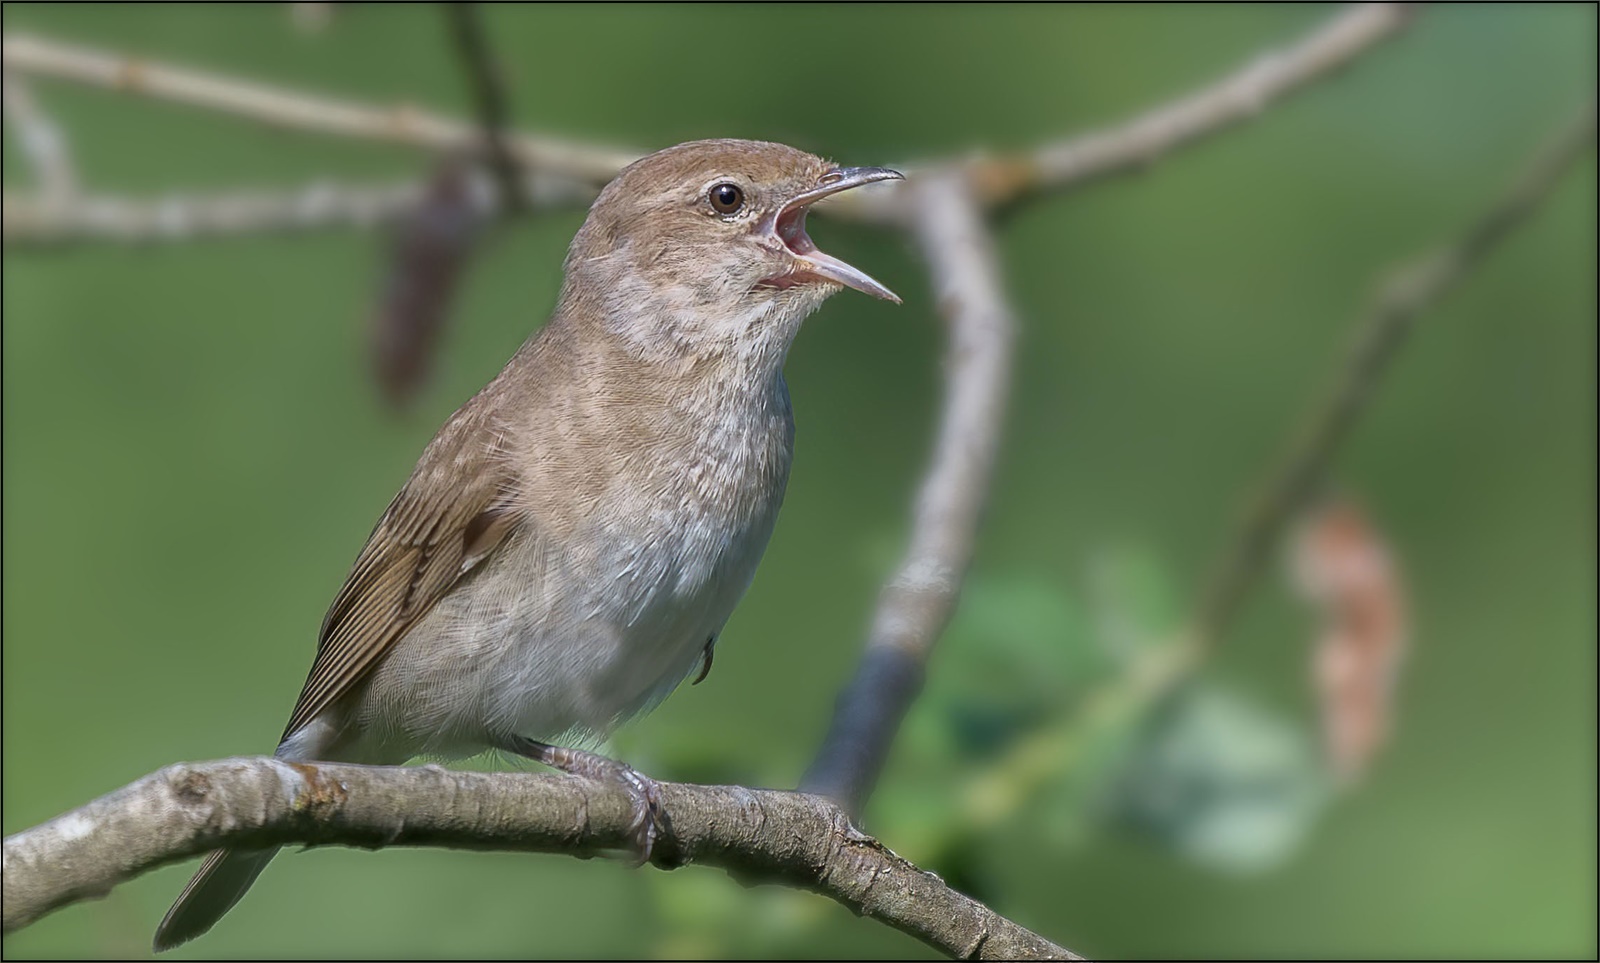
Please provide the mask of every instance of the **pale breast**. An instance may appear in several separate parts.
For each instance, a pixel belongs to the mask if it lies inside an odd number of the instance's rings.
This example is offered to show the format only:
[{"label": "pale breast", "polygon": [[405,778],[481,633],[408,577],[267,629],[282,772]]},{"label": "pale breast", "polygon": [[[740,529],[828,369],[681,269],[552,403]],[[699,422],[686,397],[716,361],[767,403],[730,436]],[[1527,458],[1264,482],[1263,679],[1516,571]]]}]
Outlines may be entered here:
[{"label": "pale breast", "polygon": [[[643,444],[611,461],[610,472],[596,476],[590,464],[538,475],[530,485],[529,523],[403,638],[375,673],[362,707],[363,727],[416,752],[468,753],[510,734],[545,740],[601,737],[621,721],[656,704],[696,668],[709,638],[718,634],[750,583],[773,530],[789,472],[793,434],[786,390],[780,381],[767,396],[696,421],[690,444],[671,449]],[[560,518],[540,511],[559,484],[571,485],[562,504],[579,507]]]}]

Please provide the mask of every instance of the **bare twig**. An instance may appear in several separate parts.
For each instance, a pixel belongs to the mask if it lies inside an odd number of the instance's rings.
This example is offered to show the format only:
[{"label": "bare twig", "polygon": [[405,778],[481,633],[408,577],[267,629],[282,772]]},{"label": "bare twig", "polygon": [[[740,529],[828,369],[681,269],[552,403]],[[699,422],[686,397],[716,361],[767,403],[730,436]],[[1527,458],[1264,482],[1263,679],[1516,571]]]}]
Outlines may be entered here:
[{"label": "bare twig", "polygon": [[935,450],[919,496],[910,547],[895,576],[884,587],[862,662],[853,683],[840,695],[832,727],[802,785],[809,791],[824,793],[857,813],[871,792],[902,717],[920,689],[925,662],[953,612],[970,559],[1002,429],[1010,366],[1014,323],[982,211],[960,175],[926,178],[917,188],[917,231],[949,331],[944,404]]},{"label": "bare twig", "polygon": [[1143,167],[1174,150],[1251,119],[1282,98],[1332,74],[1384,40],[1397,34],[1412,18],[1408,4],[1366,2],[1344,10],[1288,48],[1264,52],[1215,83],[1110,128],[1046,144],[1021,155],[974,163],[970,176],[986,201],[992,204],[1012,202],[1033,193],[1078,185],[1105,175]]},{"label": "bare twig", "polygon": [[523,194],[524,182],[517,159],[507,144],[508,109],[504,86],[483,31],[479,5],[471,2],[445,3],[444,9],[451,26],[453,41],[470,81],[489,163],[500,185],[508,210],[514,213],[524,213],[532,206]]},{"label": "bare twig", "polygon": [[[300,843],[350,845],[373,849],[397,845],[593,855],[630,846],[632,804],[617,786],[557,775],[462,772],[431,766],[419,768],[294,764],[263,757],[171,766],[40,826],[16,834],[4,840],[4,931],[10,933],[63,906],[104,895],[114,886],[161,865],[226,846],[248,848]],[[861,914],[881,921],[951,956],[966,959],[1073,959],[1074,955],[956,892],[853,828],[844,814],[824,799],[796,793],[663,783],[661,788],[668,829],[654,847],[652,861],[665,869],[693,862],[718,866],[742,878],[779,882],[820,893]]]},{"label": "bare twig", "polygon": [[1538,208],[1568,169],[1594,145],[1595,111],[1592,102],[1538,153],[1514,184],[1457,241],[1418,259],[1395,273],[1371,308],[1354,319],[1355,349],[1340,361],[1327,397],[1312,409],[1281,467],[1267,479],[1252,511],[1225,543],[1210,587],[1189,623],[1167,639],[1146,646],[1117,682],[1098,687],[1083,700],[1010,747],[967,784],[962,796],[962,821],[944,840],[924,850],[926,863],[936,864],[988,829],[1006,822],[1049,781],[1085,761],[1091,747],[1103,742],[1103,733],[1125,730],[1156,709],[1200,669],[1245,592],[1261,572],[1267,556],[1299,502],[1325,470],[1416,316],[1461,282],[1487,253]]},{"label": "bare twig", "polygon": [[[964,170],[979,200],[986,206],[1007,205],[1044,192],[1075,187],[1107,175],[1143,168],[1169,153],[1251,119],[1284,98],[1332,74],[1397,33],[1412,19],[1409,4],[1366,2],[1340,12],[1289,47],[1260,54],[1216,82],[1105,129],[1078,134],[1017,153],[926,160],[903,165],[910,183],[934,170]],[[826,212],[876,223],[898,223],[915,217],[912,185],[906,182],[894,189],[841,195],[818,206]]]},{"label": "bare twig", "polygon": [[113,196],[82,196],[54,205],[33,197],[6,193],[3,200],[3,233],[5,244],[49,244],[90,239],[129,242],[188,240],[219,235],[305,230],[332,225],[366,227],[390,222],[414,207],[421,193],[421,185],[409,182],[375,186],[353,186],[320,181],[298,189],[181,194],[150,200],[135,200]]},{"label": "bare twig", "polygon": [[[75,196],[54,204],[32,196],[6,193],[3,200],[3,240],[8,247],[91,241],[108,241],[134,243],[184,241],[215,237],[314,230],[335,227],[368,228],[392,224],[412,212],[427,190],[427,181],[401,181],[388,184],[364,185],[322,180],[297,188],[184,193],[149,199],[135,199],[116,196]],[[525,195],[538,208],[568,207],[592,200],[594,191],[579,183],[530,175],[525,178]],[[486,217],[499,210],[501,193],[497,182],[467,171],[473,208]]]},{"label": "bare twig", "polygon": [[77,175],[65,138],[57,124],[38,106],[25,82],[10,70],[3,73],[3,100],[5,117],[16,129],[20,146],[36,178],[40,202],[57,206],[68,201],[77,194]]},{"label": "bare twig", "polygon": [[299,30],[306,33],[320,33],[327,29],[333,15],[333,3],[329,2],[289,2],[291,23]]},{"label": "bare twig", "polygon": [[[1044,189],[1062,189],[1100,176],[1145,165],[1168,152],[1249,118],[1287,95],[1331,74],[1400,29],[1409,18],[1405,7],[1393,4],[1366,4],[1341,13],[1290,48],[1260,57],[1209,87],[1106,130],[1080,135],[1014,155],[932,160],[903,166],[913,182],[930,171],[965,170],[980,200],[987,204],[1008,203]],[[289,91],[257,82],[99,51],[38,37],[8,36],[0,46],[6,70],[75,81],[241,116],[277,126],[438,150],[473,144],[474,129],[462,121],[407,106],[377,106]],[[566,197],[589,196],[638,155],[627,151],[590,146],[530,133],[507,133],[507,150],[532,172],[560,182]],[[872,223],[901,224],[913,217],[910,183],[894,188],[843,193],[817,204],[820,213]],[[8,240],[22,239],[21,230],[8,230]]]},{"label": "bare twig", "polygon": [[1354,340],[1330,387],[1302,421],[1278,467],[1271,473],[1232,534],[1200,597],[1192,633],[1195,644],[1204,649],[1216,643],[1283,532],[1284,526],[1312,494],[1418,316],[1468,278],[1479,262],[1539,207],[1574,161],[1592,149],[1595,138],[1595,107],[1592,101],[1561,132],[1539,150],[1512,185],[1458,239],[1398,268],[1380,288],[1370,307],[1356,320]]},{"label": "bare twig", "polygon": [[[281,89],[273,86],[29,36],[6,36],[0,48],[5,68],[28,74],[63,79],[224,112],[278,126],[443,151],[474,145],[477,132],[466,122],[411,106],[380,107]],[[602,185],[638,154],[578,144],[544,136],[516,132],[508,137],[508,145],[531,170]]]}]

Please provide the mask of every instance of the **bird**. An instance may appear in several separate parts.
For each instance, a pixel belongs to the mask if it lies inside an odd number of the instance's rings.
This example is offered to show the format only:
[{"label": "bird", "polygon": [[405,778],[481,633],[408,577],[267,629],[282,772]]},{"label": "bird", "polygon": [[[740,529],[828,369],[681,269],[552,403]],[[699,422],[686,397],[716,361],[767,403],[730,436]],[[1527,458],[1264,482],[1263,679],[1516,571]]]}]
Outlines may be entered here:
[{"label": "bird", "polygon": [[[633,800],[633,837],[640,862],[647,859],[661,822],[659,788],[631,767],[585,748],[661,701],[691,675],[709,672],[718,635],[750,583],[773,531],[793,460],[794,420],[782,364],[804,319],[844,287],[900,304],[894,292],[856,268],[819,250],[806,231],[806,212],[821,198],[904,175],[884,167],[843,167],[793,147],[762,141],[715,139],[678,144],[636,160],[602,188],[568,249],[555,308],[497,375],[445,421],[379,519],[326,614],[312,667],[274,755],[283,760],[399,765],[419,756],[449,759],[495,749],[583,777],[619,781]],[[241,899],[277,849],[224,849],[211,853],[157,928],[153,948],[165,951],[205,933]]]}]

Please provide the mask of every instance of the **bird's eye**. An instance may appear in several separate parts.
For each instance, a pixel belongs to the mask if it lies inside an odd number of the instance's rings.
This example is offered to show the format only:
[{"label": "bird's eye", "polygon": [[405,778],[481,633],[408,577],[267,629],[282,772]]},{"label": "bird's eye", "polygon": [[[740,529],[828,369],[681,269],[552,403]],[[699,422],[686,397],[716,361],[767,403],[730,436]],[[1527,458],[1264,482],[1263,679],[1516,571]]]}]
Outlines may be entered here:
[{"label": "bird's eye", "polygon": [[708,195],[709,200],[713,208],[717,213],[727,216],[738,213],[743,207],[745,202],[743,191],[736,185],[729,183],[721,183],[711,188]]}]

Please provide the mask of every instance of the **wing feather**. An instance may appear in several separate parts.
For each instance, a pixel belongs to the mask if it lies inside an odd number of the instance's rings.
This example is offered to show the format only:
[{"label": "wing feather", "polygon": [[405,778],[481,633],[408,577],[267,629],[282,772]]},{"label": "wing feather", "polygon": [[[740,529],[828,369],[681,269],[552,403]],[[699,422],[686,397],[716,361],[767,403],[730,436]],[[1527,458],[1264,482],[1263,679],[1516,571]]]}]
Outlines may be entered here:
[{"label": "wing feather", "polygon": [[399,639],[433,608],[463,576],[492,555],[514,528],[518,515],[514,507],[515,477],[502,452],[500,433],[491,429],[482,394],[456,413],[429,445],[406,484],[383,513],[324,619],[315,661],[285,731],[286,739],[357,687]]}]

